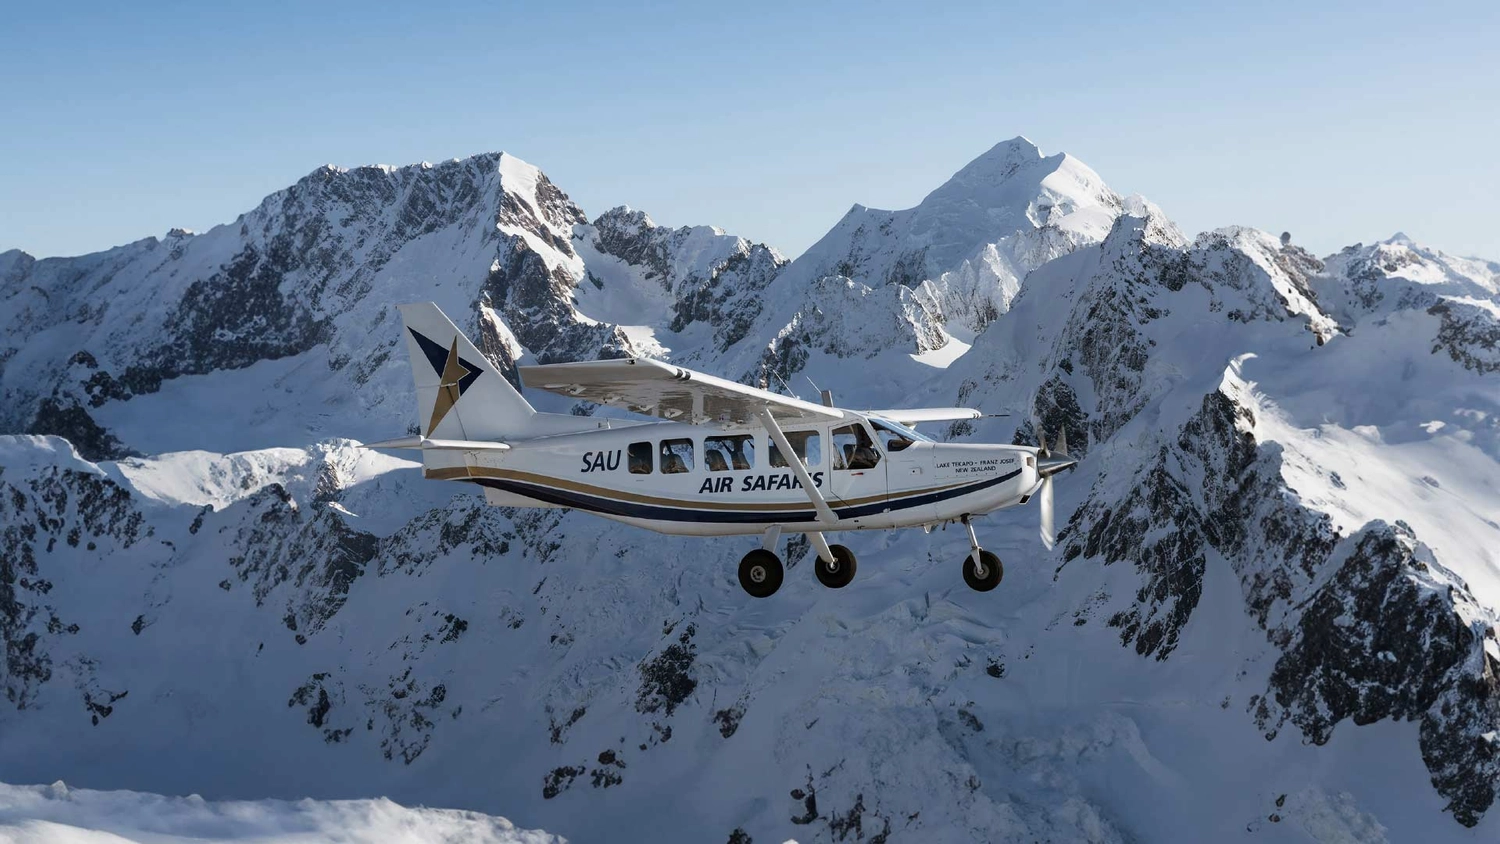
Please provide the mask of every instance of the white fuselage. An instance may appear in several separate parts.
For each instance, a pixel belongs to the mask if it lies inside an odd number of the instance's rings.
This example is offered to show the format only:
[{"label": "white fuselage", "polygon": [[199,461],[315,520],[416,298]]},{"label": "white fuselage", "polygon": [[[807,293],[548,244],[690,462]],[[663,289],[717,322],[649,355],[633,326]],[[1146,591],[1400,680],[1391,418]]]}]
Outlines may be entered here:
[{"label": "white fuselage", "polygon": [[847,411],[841,421],[786,426],[784,432],[837,521],[821,519],[811,499],[763,427],[570,419],[573,431],[514,442],[506,452],[426,454],[428,478],[470,482],[483,486],[488,503],[499,506],[568,507],[671,535],[757,535],[776,525],[786,532],[829,531],[930,525],[1024,503],[1039,487],[1035,447],[902,441],[861,415]]}]

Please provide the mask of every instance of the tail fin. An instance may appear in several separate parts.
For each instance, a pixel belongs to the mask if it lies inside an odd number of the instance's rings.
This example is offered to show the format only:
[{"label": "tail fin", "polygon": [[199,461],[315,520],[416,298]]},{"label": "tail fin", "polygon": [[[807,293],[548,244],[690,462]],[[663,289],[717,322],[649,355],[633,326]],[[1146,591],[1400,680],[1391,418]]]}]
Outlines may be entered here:
[{"label": "tail fin", "polygon": [[433,302],[399,305],[416,388],[418,407],[418,424],[424,437],[435,439],[470,440],[501,440],[509,433],[528,428],[536,411],[489,362],[470,341]]}]

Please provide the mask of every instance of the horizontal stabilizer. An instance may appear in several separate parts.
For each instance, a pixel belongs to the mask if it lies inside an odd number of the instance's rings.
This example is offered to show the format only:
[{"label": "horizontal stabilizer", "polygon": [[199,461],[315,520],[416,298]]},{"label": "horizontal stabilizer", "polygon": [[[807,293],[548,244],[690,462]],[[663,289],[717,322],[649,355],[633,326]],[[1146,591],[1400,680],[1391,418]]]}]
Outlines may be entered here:
[{"label": "horizontal stabilizer", "polygon": [[379,442],[364,444],[362,448],[373,449],[407,449],[461,451],[508,451],[512,446],[501,442],[442,439],[431,439],[418,435],[414,435]]}]

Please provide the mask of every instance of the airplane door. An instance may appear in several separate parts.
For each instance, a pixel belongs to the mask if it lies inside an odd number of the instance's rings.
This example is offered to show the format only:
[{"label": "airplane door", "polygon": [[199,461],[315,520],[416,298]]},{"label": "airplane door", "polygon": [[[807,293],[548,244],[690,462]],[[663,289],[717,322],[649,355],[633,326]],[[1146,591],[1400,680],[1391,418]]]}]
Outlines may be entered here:
[{"label": "airplane door", "polygon": [[935,485],[933,473],[932,444],[923,440],[911,430],[874,418],[872,424],[885,459],[890,517],[893,526],[925,522],[935,518],[937,509],[929,494]]},{"label": "airplane door", "polygon": [[868,428],[860,421],[832,428],[830,440],[830,504],[837,511],[843,510],[841,517],[861,526],[875,526],[885,520],[887,489],[887,477],[885,461]]}]

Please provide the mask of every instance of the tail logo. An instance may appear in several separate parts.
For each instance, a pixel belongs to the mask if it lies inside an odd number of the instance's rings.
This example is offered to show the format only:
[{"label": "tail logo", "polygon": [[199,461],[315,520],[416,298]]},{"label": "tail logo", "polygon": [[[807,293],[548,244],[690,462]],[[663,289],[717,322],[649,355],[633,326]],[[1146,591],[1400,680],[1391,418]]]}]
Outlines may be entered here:
[{"label": "tail logo", "polygon": [[458,351],[458,339],[455,335],[450,347],[446,349],[438,343],[408,327],[408,331],[416,341],[428,362],[440,377],[439,390],[427,431],[429,437],[445,416],[482,373],[480,366],[460,358]]}]

